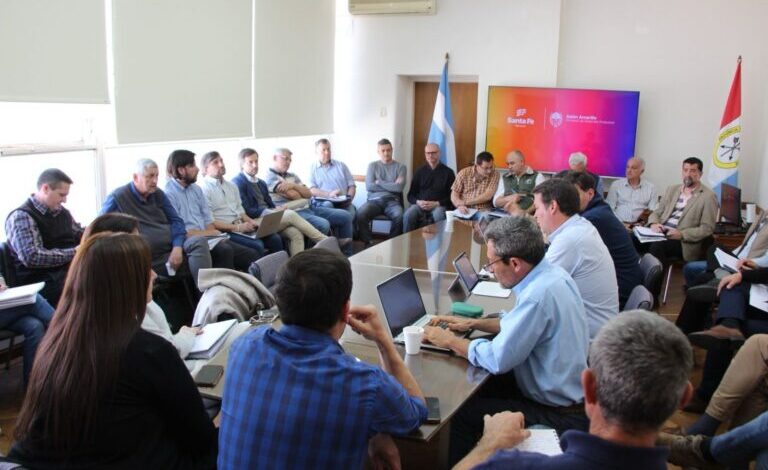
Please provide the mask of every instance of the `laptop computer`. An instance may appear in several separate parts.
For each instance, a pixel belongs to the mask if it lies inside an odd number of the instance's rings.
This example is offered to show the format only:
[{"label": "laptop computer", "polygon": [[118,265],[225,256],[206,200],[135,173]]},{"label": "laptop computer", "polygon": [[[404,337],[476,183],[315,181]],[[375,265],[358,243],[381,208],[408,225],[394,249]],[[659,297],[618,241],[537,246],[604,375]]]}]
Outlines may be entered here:
[{"label": "laptop computer", "polygon": [[284,211],[275,211],[263,215],[260,224],[255,232],[241,233],[240,234],[251,238],[258,239],[270,235],[279,231],[282,217]]},{"label": "laptop computer", "polygon": [[502,287],[500,283],[489,281],[482,281],[465,252],[462,252],[458,257],[453,260],[453,264],[458,274],[459,278],[469,293],[476,295],[504,298],[511,296],[511,289],[506,289]]},{"label": "laptop computer", "polygon": [[[377,285],[378,294],[383,308],[385,324],[390,332],[394,342],[400,344],[404,344],[403,328],[407,326],[426,326],[432,317],[432,315],[427,314],[418,286],[413,269],[410,268]],[[425,343],[422,347],[445,352],[450,350]],[[456,332],[459,337],[467,337],[471,332]]]}]

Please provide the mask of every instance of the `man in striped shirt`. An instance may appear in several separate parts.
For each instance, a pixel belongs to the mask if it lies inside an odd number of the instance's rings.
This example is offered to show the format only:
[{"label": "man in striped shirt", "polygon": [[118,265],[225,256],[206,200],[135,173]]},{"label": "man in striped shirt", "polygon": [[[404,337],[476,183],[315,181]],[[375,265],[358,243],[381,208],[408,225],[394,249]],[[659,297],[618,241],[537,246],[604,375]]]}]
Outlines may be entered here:
[{"label": "man in striped shirt", "polygon": [[657,191],[653,183],[641,177],[645,169],[644,159],[634,156],[627,161],[625,173],[627,177],[615,181],[610,187],[606,201],[618,219],[628,227],[637,223],[639,218],[645,213],[656,210],[658,203]]}]

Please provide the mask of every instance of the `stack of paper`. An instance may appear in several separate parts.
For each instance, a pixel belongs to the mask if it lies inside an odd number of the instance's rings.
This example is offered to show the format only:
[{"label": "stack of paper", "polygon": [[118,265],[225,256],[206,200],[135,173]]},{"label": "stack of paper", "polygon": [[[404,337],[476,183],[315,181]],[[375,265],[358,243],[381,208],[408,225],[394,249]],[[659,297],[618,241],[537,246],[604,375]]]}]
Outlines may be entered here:
[{"label": "stack of paper", "polygon": [[487,214],[490,217],[499,218],[508,217],[512,214],[507,213],[504,209],[495,208],[487,212]]},{"label": "stack of paper", "polygon": [[563,454],[558,436],[554,429],[529,429],[531,435],[519,444],[514,447],[514,449],[527,452],[535,452],[550,456]]},{"label": "stack of paper", "polygon": [[458,210],[456,210],[452,211],[455,217],[460,219],[464,219],[468,220],[472,218],[478,211],[477,209],[471,208],[467,208],[467,214],[463,213]]},{"label": "stack of paper", "polygon": [[230,320],[208,324],[203,327],[203,332],[195,338],[194,344],[187,359],[209,359],[215,355],[222,347],[230,331],[237,322],[234,318]]},{"label": "stack of paper", "polygon": [[0,310],[6,309],[18,306],[31,304],[35,303],[37,294],[46,284],[43,282],[38,283],[22,286],[10,288],[0,293]]},{"label": "stack of paper", "polygon": [[314,196],[315,200],[322,201],[328,201],[336,203],[339,203],[347,201],[349,199],[347,195],[341,195],[337,196],[330,196],[328,197]]},{"label": "stack of paper", "polygon": [[638,226],[633,227],[633,232],[636,238],[642,243],[648,243],[660,241],[665,240],[666,236],[662,233],[656,232],[649,228]]}]

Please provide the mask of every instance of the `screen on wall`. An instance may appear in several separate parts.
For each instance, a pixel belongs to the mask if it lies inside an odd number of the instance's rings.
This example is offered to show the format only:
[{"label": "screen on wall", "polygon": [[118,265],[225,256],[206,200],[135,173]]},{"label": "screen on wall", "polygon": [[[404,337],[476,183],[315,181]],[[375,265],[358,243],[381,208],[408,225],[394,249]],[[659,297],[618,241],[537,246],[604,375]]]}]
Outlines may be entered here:
[{"label": "screen on wall", "polygon": [[587,155],[589,172],[607,176],[624,176],[626,161],[634,155],[639,99],[639,92],[550,88],[489,86],[486,149],[494,155],[497,166],[503,166],[507,154],[513,150],[521,150],[529,166],[538,171],[555,172],[568,168],[568,158],[571,153],[581,151]]}]

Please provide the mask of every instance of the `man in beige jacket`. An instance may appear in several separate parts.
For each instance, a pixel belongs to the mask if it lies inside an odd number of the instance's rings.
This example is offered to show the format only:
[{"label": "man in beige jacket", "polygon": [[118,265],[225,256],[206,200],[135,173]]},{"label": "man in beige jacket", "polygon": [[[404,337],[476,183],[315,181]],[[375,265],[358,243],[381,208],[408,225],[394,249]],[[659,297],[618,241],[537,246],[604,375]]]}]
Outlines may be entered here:
[{"label": "man in beige jacket", "polygon": [[669,187],[655,211],[650,214],[648,224],[652,230],[667,235],[665,240],[648,244],[647,250],[662,261],[666,265],[672,259],[681,259],[688,261],[702,259],[704,254],[702,242],[712,235],[715,227],[718,205],[715,193],[701,182],[703,163],[700,159],[692,157],[683,160],[682,171],[683,183]]}]

